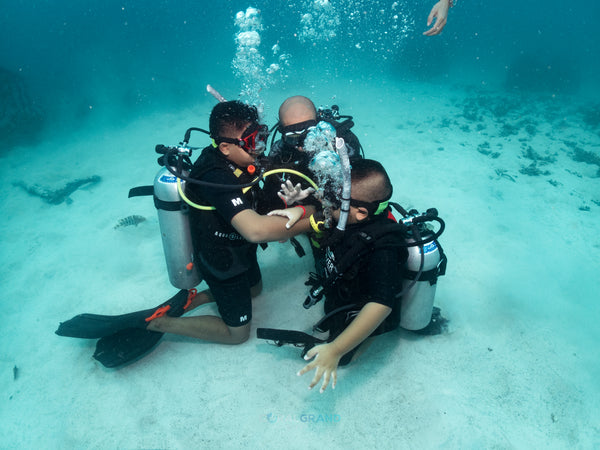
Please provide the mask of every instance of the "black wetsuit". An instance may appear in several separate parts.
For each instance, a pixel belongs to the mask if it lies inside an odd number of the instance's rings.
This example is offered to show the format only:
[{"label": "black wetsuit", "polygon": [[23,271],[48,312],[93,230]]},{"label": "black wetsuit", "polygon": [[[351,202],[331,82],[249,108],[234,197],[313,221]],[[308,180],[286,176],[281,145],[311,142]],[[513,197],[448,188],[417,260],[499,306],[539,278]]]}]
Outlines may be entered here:
[{"label": "black wetsuit", "polygon": [[232,218],[241,211],[255,208],[254,187],[244,194],[241,189],[234,187],[252,181],[253,177],[231,162],[216,147],[210,146],[204,149],[194,165],[189,177],[203,181],[234,186],[233,188],[222,188],[186,183],[186,193],[190,200],[198,204],[212,206],[213,210],[190,209],[190,220],[195,260],[216,301],[221,317],[228,326],[236,327],[248,323],[252,316],[250,288],[262,280],[256,257],[257,245],[249,242],[239,234],[231,224]]},{"label": "black wetsuit", "polygon": [[[397,239],[403,239],[397,235],[387,234],[376,239],[378,244],[368,248],[364,255],[356,259],[349,269],[345,270],[343,276],[330,288],[326,290],[324,308],[326,315],[341,307],[348,307],[344,312],[332,316],[329,328],[330,333],[329,340],[333,340],[340,334],[367,303],[374,302],[390,307],[392,311],[385,320],[371,335],[377,335],[397,328],[400,321],[400,298],[395,297],[402,289],[401,269],[404,265],[408,256],[406,247],[395,245]],[[365,222],[347,225],[342,240],[325,248],[325,269],[326,277],[335,277],[333,267],[339,264],[341,260],[360,239],[359,233],[372,231],[378,227],[389,224],[390,220],[385,212]]]}]

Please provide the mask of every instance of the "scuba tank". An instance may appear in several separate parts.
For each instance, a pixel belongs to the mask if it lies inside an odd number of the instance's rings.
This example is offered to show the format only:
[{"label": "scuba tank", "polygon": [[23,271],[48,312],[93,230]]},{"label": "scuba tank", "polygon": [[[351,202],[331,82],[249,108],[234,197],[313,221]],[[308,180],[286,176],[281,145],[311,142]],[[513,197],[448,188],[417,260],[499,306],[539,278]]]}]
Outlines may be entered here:
[{"label": "scuba tank", "polygon": [[[444,223],[438,216],[437,210],[433,207],[420,216],[415,209],[407,213],[398,205],[394,205],[403,215],[402,224],[408,225],[406,241],[408,256],[403,273],[403,283],[400,306],[401,312],[400,327],[409,330],[420,330],[427,326],[431,320],[438,276],[442,276],[445,274],[447,259],[437,239],[444,230]],[[437,221],[442,226],[435,234],[424,224],[429,221]]]},{"label": "scuba tank", "polygon": [[[189,220],[189,211],[186,204],[182,200],[178,191],[177,178],[166,167],[162,167],[155,177],[153,186],[154,200],[157,211],[164,253],[170,282],[175,287],[179,289],[190,289],[198,285],[203,280],[193,262],[193,248]],[[181,180],[182,190],[185,186],[185,181]]]},{"label": "scuba tank", "polygon": [[[401,316],[400,327],[409,330],[419,330],[427,326],[431,320],[437,283],[438,267],[442,260],[439,247],[435,240],[420,247],[416,246],[408,246],[408,257],[405,269],[403,285],[403,293],[401,301]],[[423,265],[420,276],[412,286],[410,285],[419,272],[423,256]],[[416,241],[409,237],[406,242],[410,244]]]}]

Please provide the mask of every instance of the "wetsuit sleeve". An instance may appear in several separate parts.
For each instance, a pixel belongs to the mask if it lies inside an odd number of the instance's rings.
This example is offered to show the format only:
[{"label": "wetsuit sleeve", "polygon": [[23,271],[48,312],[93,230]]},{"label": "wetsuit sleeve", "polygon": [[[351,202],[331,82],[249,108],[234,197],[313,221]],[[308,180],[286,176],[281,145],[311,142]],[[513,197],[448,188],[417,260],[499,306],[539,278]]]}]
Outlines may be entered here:
[{"label": "wetsuit sleeve", "polygon": [[367,301],[371,301],[377,303],[393,308],[397,301],[396,294],[400,292],[401,286],[399,279],[399,263],[400,256],[397,248],[383,248],[375,251],[370,255],[366,270]]},{"label": "wetsuit sleeve", "polygon": [[[215,207],[218,213],[226,220],[230,222],[235,215],[246,209],[252,209],[252,205],[243,193],[241,188],[229,189],[201,186],[202,197],[211,205]],[[208,172],[202,178],[203,181],[220,184],[237,185],[241,183],[231,171],[216,169]]]}]

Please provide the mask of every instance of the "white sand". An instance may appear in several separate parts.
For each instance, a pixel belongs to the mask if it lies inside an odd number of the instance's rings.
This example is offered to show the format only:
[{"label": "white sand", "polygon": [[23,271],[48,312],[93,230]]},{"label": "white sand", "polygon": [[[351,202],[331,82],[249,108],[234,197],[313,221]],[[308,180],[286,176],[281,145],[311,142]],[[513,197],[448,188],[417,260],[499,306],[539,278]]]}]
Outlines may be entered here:
[{"label": "white sand", "polygon": [[[355,115],[356,131],[368,156],[384,162],[395,184],[395,200],[407,207],[437,207],[448,228],[440,240],[449,258],[447,275],[439,281],[436,303],[451,323],[448,334],[422,338],[401,330],[378,338],[363,358],[340,371],[338,388],[322,393],[306,390],[311,376],[295,376],[303,364],[295,347],[274,347],[253,337],[243,345],[230,347],[167,335],[152,354],[120,370],[107,370],[91,357],[96,341],[62,338],[53,334],[59,322],[82,312],[116,314],[157,305],[175,293],[166,276],[155,210],[150,198],[126,198],[129,187],[151,183],[157,170],[153,145],[178,143],[188,125],[206,127],[212,98],[190,110],[171,115],[154,115],[116,127],[89,127],[72,136],[56,136],[37,146],[18,148],[2,154],[2,263],[0,278],[4,322],[0,342],[1,354],[0,448],[325,448],[594,448],[600,446],[600,392],[598,280],[599,256],[600,178],[594,176],[599,167],[571,160],[563,140],[576,141],[584,149],[600,154],[600,137],[585,128],[575,112],[578,99],[542,99],[531,109],[522,105],[524,116],[536,121],[537,133],[502,137],[491,115],[480,107],[486,129],[479,131],[462,116],[464,98],[501,95],[445,86],[337,80],[335,84],[266,93],[267,121],[272,125],[278,105],[288,94],[303,93],[324,104],[339,103],[342,113]],[[306,293],[303,282],[311,264],[309,257],[298,259],[289,245],[273,244],[260,254],[265,290],[255,303],[253,326],[308,330],[321,314],[318,306],[306,312],[301,305]],[[71,204],[49,205],[10,184],[18,180],[59,188],[68,180],[100,174],[102,183],[73,193]],[[556,155],[556,162],[537,167],[552,172],[549,176],[526,176],[518,171],[532,162],[523,157],[521,144],[531,145],[540,155]],[[136,213],[148,219],[139,226],[113,229],[119,219]],[[483,142],[502,154],[495,159],[476,150]],[[551,106],[566,121],[548,120],[542,113]],[[214,312],[210,306],[193,314]]]}]

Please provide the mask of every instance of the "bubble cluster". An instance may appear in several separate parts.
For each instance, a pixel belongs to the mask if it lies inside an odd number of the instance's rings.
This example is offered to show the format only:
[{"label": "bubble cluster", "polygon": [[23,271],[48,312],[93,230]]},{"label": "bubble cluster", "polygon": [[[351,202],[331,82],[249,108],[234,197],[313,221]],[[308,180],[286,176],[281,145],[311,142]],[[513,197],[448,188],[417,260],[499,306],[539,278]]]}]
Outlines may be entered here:
[{"label": "bubble cluster", "polygon": [[250,7],[243,11],[239,11],[235,18],[235,25],[239,28],[235,38],[237,49],[232,65],[235,75],[242,80],[242,88],[240,96],[243,100],[262,109],[262,103],[259,96],[262,89],[274,83],[276,73],[282,75],[282,69],[289,64],[289,55],[280,53],[280,49],[278,44],[273,45],[271,49],[276,61],[267,66],[264,58],[260,52],[261,38],[260,33],[263,29],[261,13],[258,9]]},{"label": "bubble cluster", "polygon": [[303,10],[305,12],[301,14],[300,24],[301,28],[298,35],[301,42],[311,41],[326,40],[334,38],[337,34],[337,30],[340,24],[340,18],[338,12],[329,0],[310,0],[305,3]]},{"label": "bubble cluster", "polygon": [[385,0],[349,0],[344,2],[344,22],[343,27],[347,36],[358,50],[376,53],[385,58],[394,54],[404,45],[404,41],[414,32],[415,24],[414,17],[407,4],[406,0],[395,1],[391,3]]},{"label": "bubble cluster", "polygon": [[375,53],[385,58],[398,52],[398,49],[403,47],[406,39],[414,32],[415,24],[413,11],[414,7],[413,3],[406,0],[398,0],[391,2],[387,0],[338,0],[334,2],[330,0],[304,0],[290,3],[290,7],[294,8],[294,12],[299,18],[299,29],[296,34],[299,40],[304,43],[309,42],[315,43],[342,38],[349,43],[351,47],[361,52]]},{"label": "bubble cluster", "polygon": [[314,174],[318,184],[321,189],[324,199],[336,204],[342,189],[343,179],[342,167],[339,156],[335,149],[336,129],[330,124],[321,120],[314,129],[309,132],[304,143],[304,151],[308,153],[312,158],[309,164],[309,168]]}]

